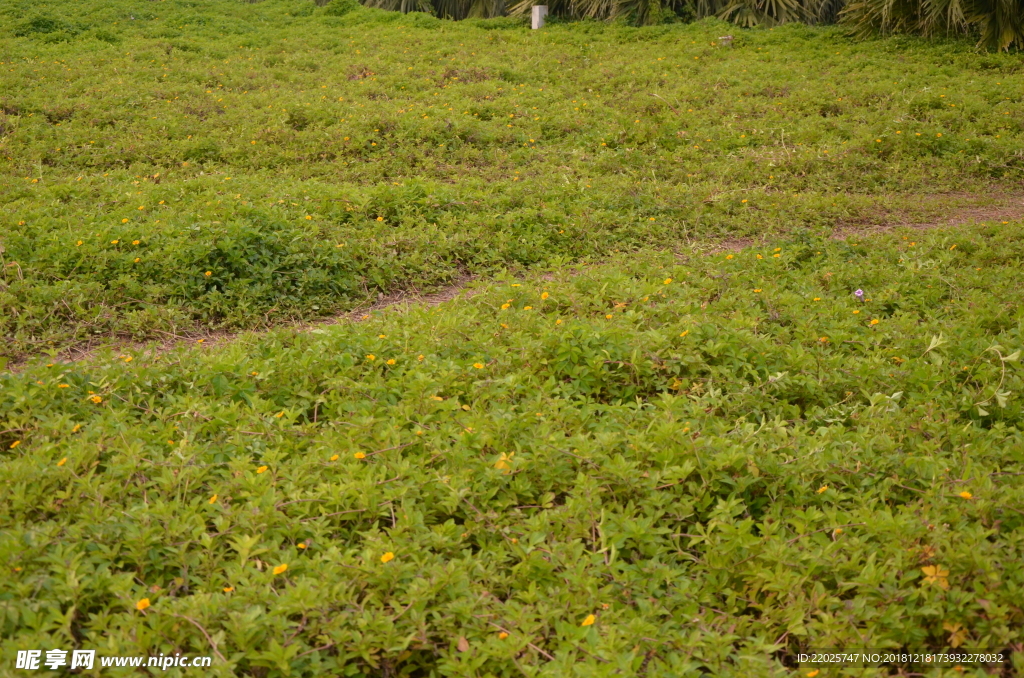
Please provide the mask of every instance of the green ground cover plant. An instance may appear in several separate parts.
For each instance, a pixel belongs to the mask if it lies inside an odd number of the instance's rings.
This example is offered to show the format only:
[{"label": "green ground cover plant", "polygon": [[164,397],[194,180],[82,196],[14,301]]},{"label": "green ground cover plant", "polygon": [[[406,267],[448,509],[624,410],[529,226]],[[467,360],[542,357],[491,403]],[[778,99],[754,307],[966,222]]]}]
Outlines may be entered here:
[{"label": "green ground cover plant", "polygon": [[[0,2],[0,270],[0,357],[13,358],[111,339],[155,339],[211,327],[249,328],[337,313],[398,290],[436,286],[462,275],[549,266],[646,247],[673,248],[696,241],[775,237],[803,228],[822,234],[843,223],[872,223],[895,209],[910,221],[933,221],[958,204],[1018,191],[1024,162],[1019,57],[975,52],[968,43],[898,38],[853,43],[838,29],[791,25],[738,32],[720,20],[639,28],[597,22],[559,25],[532,32],[511,18],[450,23],[419,13],[405,15],[334,3],[320,8],[308,1],[104,3],[4,2]],[[730,47],[717,41],[726,32],[737,33]],[[921,198],[954,192],[940,204]]]},{"label": "green ground cover plant", "polygon": [[[1021,433],[1024,226],[1019,213],[1024,118],[1017,56],[975,52],[969,44],[900,38],[852,42],[838,29],[793,25],[744,31],[717,21],[638,28],[610,23],[556,24],[534,33],[512,18],[447,23],[431,16],[293,0],[67,4],[0,2],[0,363],[0,424],[0,676],[20,649],[87,648],[109,655],[212,654],[216,676],[808,676],[797,655],[817,647],[1001,650],[1024,666],[1024,440]],[[392,307],[331,325],[287,326],[351,311],[395,292],[436,288],[475,273],[469,295],[438,306]],[[925,668],[927,676],[993,675],[971,666]],[[203,344],[210,329],[261,330]],[[821,670],[829,675],[889,675],[889,669]],[[978,223],[932,229],[962,211]],[[89,360],[69,361],[65,349],[92,348]],[[170,349],[144,341],[188,338]]]},{"label": "green ground cover plant", "polygon": [[[368,319],[302,332],[284,329],[213,347],[102,356],[90,363],[37,363],[0,379],[0,570],[0,659],[9,660],[18,649],[80,646],[112,654],[216,654],[213,676],[743,676],[796,675],[796,654],[811,647],[1000,648],[1024,662],[1024,508],[1020,349],[1024,287],[1010,285],[1024,254],[1022,226],[994,223],[947,231],[908,231],[838,242],[802,235],[747,250],[635,255],[553,276],[500,277],[465,298],[438,306],[376,312]],[[946,667],[917,675],[993,675],[975,667]],[[858,669],[841,675],[888,675],[887,671]]]}]

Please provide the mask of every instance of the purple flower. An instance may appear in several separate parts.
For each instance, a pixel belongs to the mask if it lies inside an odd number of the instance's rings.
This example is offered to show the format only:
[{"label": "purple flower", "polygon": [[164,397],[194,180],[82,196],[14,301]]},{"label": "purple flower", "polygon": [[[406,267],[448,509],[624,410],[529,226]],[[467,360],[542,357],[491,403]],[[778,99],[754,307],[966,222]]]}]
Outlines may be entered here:
[{"label": "purple flower", "polygon": [[864,293],[862,289],[857,289],[854,293],[857,298],[862,301],[863,301],[863,299]]}]

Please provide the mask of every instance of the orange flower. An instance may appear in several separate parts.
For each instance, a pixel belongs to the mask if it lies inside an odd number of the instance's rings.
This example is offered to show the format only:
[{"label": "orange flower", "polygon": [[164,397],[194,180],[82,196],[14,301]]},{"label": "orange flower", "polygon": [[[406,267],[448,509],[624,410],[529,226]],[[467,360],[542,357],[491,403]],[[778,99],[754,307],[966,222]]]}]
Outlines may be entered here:
[{"label": "orange flower", "polygon": [[380,559],[382,563],[387,563],[394,559],[395,555],[390,551],[383,554]]},{"label": "orange flower", "polygon": [[150,599],[146,598],[138,600],[135,606],[138,611],[143,611],[151,606]]},{"label": "orange flower", "polygon": [[281,564],[274,567],[272,571],[274,575],[279,575],[285,572],[288,568],[288,564]]},{"label": "orange flower", "polygon": [[596,620],[595,614],[588,614],[586,618],[579,624],[583,627],[590,626],[594,624]]}]

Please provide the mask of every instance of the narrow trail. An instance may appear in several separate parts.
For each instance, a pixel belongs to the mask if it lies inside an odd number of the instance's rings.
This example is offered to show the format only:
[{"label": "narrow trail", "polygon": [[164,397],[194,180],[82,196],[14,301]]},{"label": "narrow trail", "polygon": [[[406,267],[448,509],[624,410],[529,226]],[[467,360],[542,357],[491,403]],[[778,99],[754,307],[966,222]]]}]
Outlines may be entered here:
[{"label": "narrow trail", "polygon": [[[87,362],[105,349],[136,354],[162,354],[185,345],[208,347],[226,343],[254,339],[269,332],[287,328],[301,332],[351,322],[360,322],[370,318],[373,313],[391,308],[416,306],[433,307],[452,300],[464,294],[475,294],[471,284],[479,280],[478,275],[464,274],[451,283],[428,293],[412,290],[398,291],[359,306],[350,311],[311,321],[286,322],[266,327],[246,330],[196,331],[178,335],[157,330],[166,339],[146,342],[114,341],[99,341],[71,347],[58,355],[55,360],[59,362]],[[904,228],[922,231],[954,227],[989,221],[1010,221],[1024,218],[1024,194],[1005,194],[997,197],[999,204],[957,208],[941,219],[926,222],[908,221],[898,212],[880,212],[876,215],[838,224],[829,237],[834,240],[843,240],[853,237],[868,237]],[[689,242],[687,254],[711,254],[724,251],[738,251],[758,245],[760,241],[750,238],[742,238],[703,243]],[[7,369],[17,373],[31,362],[32,357],[11,362]],[[964,194],[953,196],[921,196],[924,201],[951,198],[975,197]],[[549,272],[535,276],[543,280],[553,280],[557,274]],[[569,271],[579,272],[570,266]],[[589,267],[600,262],[590,262]]]}]

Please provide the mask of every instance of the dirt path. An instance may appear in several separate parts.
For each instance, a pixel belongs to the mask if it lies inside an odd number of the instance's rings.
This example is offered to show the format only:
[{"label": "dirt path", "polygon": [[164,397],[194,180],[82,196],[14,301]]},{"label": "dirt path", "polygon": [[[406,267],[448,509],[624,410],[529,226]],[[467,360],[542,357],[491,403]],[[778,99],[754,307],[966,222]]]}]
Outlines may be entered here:
[{"label": "dirt path", "polygon": [[[79,345],[63,352],[55,359],[60,362],[86,362],[106,347],[127,354],[164,353],[182,345],[197,344],[205,347],[257,337],[273,329],[290,327],[299,332],[349,322],[359,322],[368,318],[375,312],[395,307],[423,306],[432,307],[454,299],[465,293],[474,294],[471,284],[477,277],[466,273],[450,284],[429,293],[423,293],[417,290],[397,292],[379,297],[376,301],[361,305],[351,311],[320,319],[239,331],[190,332],[183,335],[158,332],[166,337],[163,341],[137,342],[102,341]],[[922,195],[914,210],[879,207],[876,213],[837,224],[830,237],[836,241],[854,237],[867,237],[902,228],[921,230],[939,229],[989,221],[1010,221],[1024,218],[1024,194],[1006,194],[980,197],[969,194]],[[725,240],[703,244],[691,243],[691,251],[686,254],[742,250],[760,244],[755,239],[746,238]],[[8,368],[15,373],[27,365],[31,358],[13,362]],[[940,215],[930,220],[915,220],[913,216],[922,214]],[[945,204],[960,203],[943,214]],[[555,274],[547,273],[540,276],[550,281]]]}]

